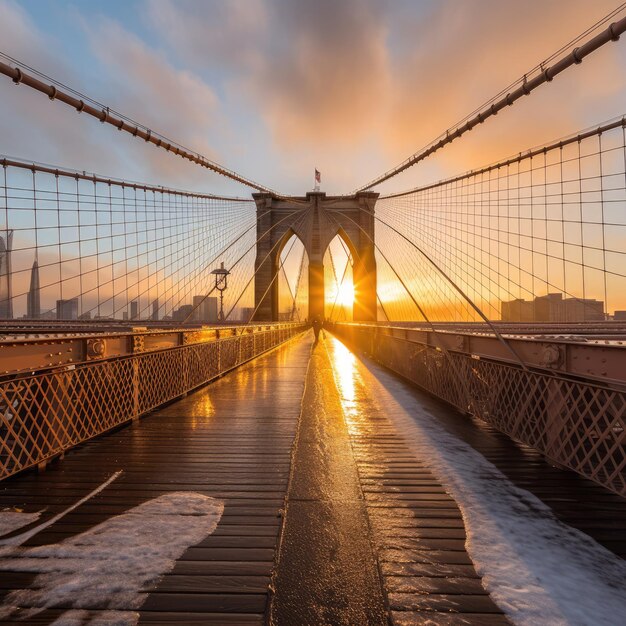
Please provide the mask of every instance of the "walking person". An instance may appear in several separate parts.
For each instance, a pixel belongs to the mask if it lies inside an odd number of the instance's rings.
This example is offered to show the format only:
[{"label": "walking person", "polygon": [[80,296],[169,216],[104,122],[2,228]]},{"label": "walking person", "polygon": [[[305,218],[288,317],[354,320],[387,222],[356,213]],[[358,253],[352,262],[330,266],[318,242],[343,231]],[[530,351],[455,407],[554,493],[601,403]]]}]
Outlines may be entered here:
[{"label": "walking person", "polygon": [[315,341],[316,345],[319,341],[319,338],[320,332],[322,328],[322,322],[321,320],[317,315],[313,320],[312,324],[315,337]]}]

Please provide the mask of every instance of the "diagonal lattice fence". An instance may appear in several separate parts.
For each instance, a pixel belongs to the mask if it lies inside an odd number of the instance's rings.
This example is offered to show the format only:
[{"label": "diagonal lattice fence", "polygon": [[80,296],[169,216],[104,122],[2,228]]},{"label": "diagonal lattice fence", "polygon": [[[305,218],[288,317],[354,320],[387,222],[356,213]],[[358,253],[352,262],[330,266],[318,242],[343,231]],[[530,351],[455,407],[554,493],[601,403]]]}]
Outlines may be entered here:
[{"label": "diagonal lattice fence", "polygon": [[40,464],[83,442],[140,416],[192,390],[303,332],[308,327],[300,324],[281,324],[269,326],[247,326],[223,331],[227,336],[203,343],[193,343],[179,347],[57,368],[37,374],[0,378],[0,479]]},{"label": "diagonal lattice fence", "polygon": [[366,352],[380,363],[464,412],[472,414],[486,421],[512,438],[540,451],[552,461],[569,468],[621,495],[626,497],[626,391],[622,388],[578,380],[547,371],[527,370],[495,360],[473,358],[469,355],[451,351],[442,352],[435,347],[406,339],[396,330],[393,334],[375,326],[335,324],[331,330],[351,346]]}]

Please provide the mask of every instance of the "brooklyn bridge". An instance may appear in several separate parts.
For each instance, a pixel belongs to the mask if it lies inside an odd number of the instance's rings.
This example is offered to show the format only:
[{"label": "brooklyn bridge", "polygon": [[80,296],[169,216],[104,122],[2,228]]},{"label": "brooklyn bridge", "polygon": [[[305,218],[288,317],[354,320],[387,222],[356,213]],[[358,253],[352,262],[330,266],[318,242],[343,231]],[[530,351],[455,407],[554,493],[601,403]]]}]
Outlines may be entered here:
[{"label": "brooklyn bridge", "polygon": [[[213,160],[222,150],[207,145],[203,150],[110,106],[103,79],[95,77],[87,89],[51,75],[45,58],[22,60],[12,48],[0,52],[0,151],[0,579],[0,624],[52,624],[501,625],[617,625],[626,622],[626,115],[596,120],[555,137],[546,129],[541,145],[520,144],[486,164],[479,149],[491,124],[521,142],[538,118],[516,128],[513,112],[549,94],[555,129],[576,118],[577,97],[600,111],[584,68],[593,62],[598,84],[613,84],[602,104],[623,107],[625,6],[620,4],[603,17],[586,5],[582,32],[553,32],[550,57],[522,59],[527,71],[500,90],[446,130],[421,119],[432,140],[394,167],[347,189],[326,190],[327,169],[310,160],[310,185],[292,193],[272,161],[275,148],[238,150],[268,178],[269,187]],[[139,182],[85,169],[85,162],[44,164],[47,143],[24,128],[56,129],[75,129],[80,146],[55,145],[60,154],[78,154],[95,136],[102,139],[102,154],[116,154],[114,172],[152,162],[162,177]],[[17,24],[15,42],[37,23],[20,4],[0,2],[0,22]],[[173,15],[177,3],[145,4],[173,32],[192,39],[194,19],[180,32]],[[430,163],[470,141],[464,164],[452,173]],[[203,89],[185,69],[185,105]],[[108,16],[107,54],[114,55],[119,29]],[[355,28],[367,2],[350,2]],[[356,154],[346,179],[367,169]],[[163,183],[196,176],[187,190]],[[345,8],[333,7],[324,28],[341,15]],[[444,83],[437,83],[432,98],[446,99]],[[158,103],[135,99],[148,115]],[[147,71],[135,80],[148,85],[155,77]],[[556,91],[567,79],[572,96]],[[491,71],[483,57],[475,72]],[[352,115],[365,104],[355,96]],[[99,153],[85,147],[89,164]],[[165,109],[173,95],[161,91]],[[241,130],[256,142],[254,129]]]}]

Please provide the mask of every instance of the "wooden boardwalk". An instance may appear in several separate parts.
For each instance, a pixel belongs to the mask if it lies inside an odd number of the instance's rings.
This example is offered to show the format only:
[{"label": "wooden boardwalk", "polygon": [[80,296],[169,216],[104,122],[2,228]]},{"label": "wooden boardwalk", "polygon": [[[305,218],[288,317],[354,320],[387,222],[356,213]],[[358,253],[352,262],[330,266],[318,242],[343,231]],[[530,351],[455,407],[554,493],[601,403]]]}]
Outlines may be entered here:
[{"label": "wooden boardwalk", "polygon": [[[372,409],[367,382],[336,379],[352,367],[338,362],[332,338],[312,348],[309,335],[257,359],[197,392],[129,426],[82,446],[41,474],[28,473],[0,484],[0,510],[44,511],[36,524],[45,523],[103,484],[115,471],[123,473],[98,493],[23,544],[23,549],[60,544],[162,495],[187,491],[224,502],[223,514],[214,531],[188,547],[152,589],[141,591],[138,603],[117,607],[120,625],[138,623],[157,624],[264,624],[272,615],[273,623],[291,625],[299,614],[298,624],[354,624],[355,614],[404,626],[422,623],[496,625],[509,623],[485,590],[465,547],[466,533],[460,509],[422,459],[417,458],[384,411]],[[532,451],[414,391],[424,405],[454,434],[478,450],[511,480],[546,502],[563,522],[582,529],[618,555],[626,551],[626,502],[570,473],[551,468]],[[57,624],[86,624],[93,618],[110,616],[96,600],[79,614],[74,603],[63,602],[24,619],[24,611],[0,618],[2,624],[51,624],[65,614]],[[36,570],[24,571],[0,551],[0,605],[9,602],[12,592],[37,585]],[[351,593],[351,584],[366,586]],[[308,601],[314,610],[302,610]],[[276,588],[275,602],[269,588]]]},{"label": "wooden boardwalk", "polygon": [[[28,542],[27,546],[57,543],[159,495],[173,491],[191,491],[224,500],[224,514],[215,532],[187,551],[144,602],[140,611],[141,623],[180,624],[261,624],[264,617],[289,471],[291,450],[298,420],[311,342],[302,341],[280,348],[244,366],[185,399],[171,405],[131,426],[84,445],[42,474],[31,473],[3,483],[0,492],[0,508],[17,506],[27,511],[45,510],[41,522],[74,503],[120,469],[124,473],[103,491]],[[0,573],[0,586],[5,590],[29,584],[34,576],[7,571]],[[52,623],[65,606],[29,618],[28,623]]]}]

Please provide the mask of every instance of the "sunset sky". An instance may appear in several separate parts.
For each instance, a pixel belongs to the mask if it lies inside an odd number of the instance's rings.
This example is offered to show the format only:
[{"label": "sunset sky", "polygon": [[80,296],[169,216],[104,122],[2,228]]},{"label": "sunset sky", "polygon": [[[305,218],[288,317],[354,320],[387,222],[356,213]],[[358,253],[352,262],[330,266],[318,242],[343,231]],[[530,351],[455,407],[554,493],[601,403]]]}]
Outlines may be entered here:
[{"label": "sunset sky", "polygon": [[[322,189],[330,193],[346,193],[398,163],[617,6],[617,2],[600,0],[439,0],[240,0],[220,1],[154,0],[91,2],[48,0],[0,0],[0,49],[175,140],[259,182],[285,193],[303,193],[312,188],[314,167],[322,171]],[[183,188],[244,194],[248,190],[102,125],[3,77],[0,81],[0,151],[7,155],[118,177]],[[470,169],[624,113],[626,109],[626,45],[610,45],[418,167],[382,188],[403,189]]]},{"label": "sunset sky", "polygon": [[[337,195],[351,192],[407,158],[619,6],[615,0],[182,0],[114,0],[107,2],[47,0],[0,0],[0,51],[242,175],[285,194],[303,195],[312,189],[314,168],[322,171],[322,191]],[[499,197],[492,207],[490,181],[472,180],[462,195],[443,186],[431,194],[378,200],[375,215],[396,225],[412,243],[377,222],[377,239],[390,258],[378,254],[378,293],[396,319],[416,319],[415,298],[437,319],[473,319],[476,311],[450,286],[455,280],[490,317],[499,317],[501,301],[557,292],[569,297],[598,298],[609,311],[626,307],[626,227],[623,173],[625,134],[619,129],[604,135],[602,160],[597,137],[579,148],[586,156],[572,180],[586,180],[580,195],[563,196],[561,165],[544,171],[539,158],[522,166],[536,169],[533,184],[511,172],[504,185],[520,186],[518,197]],[[69,194],[64,200],[64,224],[53,208],[46,215],[41,190],[23,212],[12,197],[7,228],[15,229],[13,261],[15,311],[24,312],[32,261],[39,258],[44,308],[94,283],[81,306],[102,312],[101,301],[121,316],[128,301],[138,298],[147,312],[153,299],[168,300],[171,310],[206,290],[207,248],[236,235],[245,220],[253,218],[253,203],[231,209],[214,207],[200,214],[213,227],[225,230],[219,237],[191,229],[183,239],[172,223],[181,218],[174,206],[170,225],[153,229],[149,246],[120,239],[134,224],[132,214],[123,228],[103,225],[110,211],[98,207],[96,253],[71,238],[88,236]],[[606,46],[430,158],[375,189],[382,192],[401,191],[466,172],[626,114],[626,41]],[[0,154],[100,175],[181,189],[248,197],[251,190],[112,128],[0,75]],[[328,304],[351,305],[352,279],[337,288],[348,258],[337,245],[327,294]],[[286,263],[291,289],[299,301],[306,290],[295,287],[304,265],[300,244]],[[246,294],[237,306],[252,304],[252,255],[232,279]],[[30,171],[11,172],[7,183],[15,197],[32,184]],[[166,238],[178,238],[176,259],[147,260],[154,251],[169,249]],[[617,186],[600,208],[600,186]],[[37,185],[54,185],[53,176],[38,175]],[[83,214],[90,192],[86,185],[80,203]],[[128,263],[138,266],[130,279]]]}]

